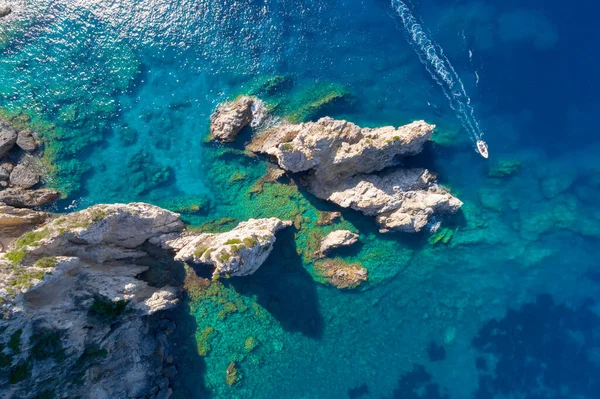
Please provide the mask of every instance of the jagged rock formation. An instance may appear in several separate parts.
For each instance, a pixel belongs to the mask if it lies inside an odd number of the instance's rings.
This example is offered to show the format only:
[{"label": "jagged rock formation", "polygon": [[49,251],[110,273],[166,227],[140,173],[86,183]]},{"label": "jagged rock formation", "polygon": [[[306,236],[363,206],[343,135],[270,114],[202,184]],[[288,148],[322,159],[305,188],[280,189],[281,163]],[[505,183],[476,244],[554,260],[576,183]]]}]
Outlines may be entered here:
[{"label": "jagged rock formation", "polygon": [[34,228],[45,221],[50,215],[49,213],[23,208],[17,208],[6,205],[0,203],[0,242],[1,248],[7,247],[10,242],[24,233]]},{"label": "jagged rock formation", "polygon": [[335,203],[343,207],[358,210],[369,216],[375,216],[382,232],[393,230],[408,232],[420,231],[435,214],[456,212],[463,203],[436,184],[434,175],[423,169],[401,170],[387,170],[378,175],[372,172],[379,172],[396,164],[398,158],[419,153],[425,142],[431,137],[434,127],[420,120],[399,128],[385,127],[375,129],[361,128],[351,123],[322,117],[319,121],[294,125],[285,123],[270,129],[255,138],[248,148],[253,151],[268,154],[275,157],[280,167],[291,172],[308,172],[305,180],[310,190],[318,197]]},{"label": "jagged rock formation", "polygon": [[379,171],[394,164],[398,157],[413,155],[420,152],[424,143],[429,139],[435,127],[420,120],[396,129],[391,126],[373,129],[360,127],[350,122],[325,117],[313,122],[298,124],[281,124],[269,130],[252,142],[248,148],[253,151],[265,153],[275,157],[280,167],[293,173],[311,171],[315,179],[324,182],[331,182],[358,174]]},{"label": "jagged rock formation", "polygon": [[242,96],[231,102],[227,102],[219,105],[217,109],[211,116],[211,121],[210,134],[212,140],[224,142],[230,142],[234,141],[238,133],[245,127],[251,123],[253,114],[252,110],[256,98],[248,96]]},{"label": "jagged rock formation", "polygon": [[183,262],[176,262],[173,258],[215,265],[217,274],[244,275],[254,272],[268,256],[275,241],[274,232],[292,224],[275,218],[246,221],[228,233],[214,234],[196,234],[183,232],[185,227],[178,214],[144,203],[97,205],[85,210],[65,215],[57,215],[0,205],[0,228],[12,225],[38,227],[17,238],[0,260],[0,306],[3,316],[0,320],[0,396],[7,395],[28,399],[44,394],[49,397],[113,398],[167,398],[171,395],[170,380],[178,372],[169,353],[167,336],[177,328],[165,312],[176,305],[185,273]]},{"label": "jagged rock formation", "polygon": [[435,181],[435,176],[425,169],[395,169],[376,175],[359,175],[325,186],[318,181],[312,180],[310,188],[320,198],[326,199],[343,207],[355,209],[369,216],[374,216],[382,232],[394,230],[405,232],[419,232],[436,213],[452,213],[456,211],[462,206],[462,202],[453,196],[445,189],[437,185]]},{"label": "jagged rock formation", "polygon": [[[0,263],[0,288],[1,308],[4,315],[0,328],[7,328],[0,336],[3,361],[0,367],[0,393],[11,392],[22,398],[30,398],[45,392],[52,397],[79,397],[91,398],[142,397],[152,392],[168,397],[170,381],[161,375],[163,367],[170,367],[166,361],[167,344],[165,334],[157,325],[149,322],[149,316],[174,307],[179,299],[176,277],[165,277],[150,284],[137,277],[154,266],[144,264],[147,254],[144,243],[154,237],[183,230],[184,226],[177,214],[146,204],[136,204],[98,205],[83,211],[55,218],[17,239]],[[35,224],[50,215],[27,210],[4,207],[4,213]],[[161,326],[171,331],[176,327],[167,321]]]},{"label": "jagged rock formation", "polygon": [[19,208],[27,208],[45,205],[54,201],[60,197],[60,193],[55,190],[43,188],[42,189],[28,190],[17,188],[11,188],[0,191],[0,203]]},{"label": "jagged rock formation", "polygon": [[325,255],[332,250],[336,249],[341,247],[350,246],[358,242],[359,235],[348,230],[337,230],[328,234],[321,242],[319,251],[321,255]]},{"label": "jagged rock formation", "polygon": [[175,235],[160,237],[154,241],[164,247],[173,249],[177,252],[174,259],[183,261],[211,265],[214,269],[213,276],[244,276],[254,273],[264,262],[270,253],[276,240],[275,235],[278,231],[292,225],[292,221],[282,221],[276,218],[252,219],[241,223],[235,228],[228,232],[217,234],[202,233],[179,236]]}]

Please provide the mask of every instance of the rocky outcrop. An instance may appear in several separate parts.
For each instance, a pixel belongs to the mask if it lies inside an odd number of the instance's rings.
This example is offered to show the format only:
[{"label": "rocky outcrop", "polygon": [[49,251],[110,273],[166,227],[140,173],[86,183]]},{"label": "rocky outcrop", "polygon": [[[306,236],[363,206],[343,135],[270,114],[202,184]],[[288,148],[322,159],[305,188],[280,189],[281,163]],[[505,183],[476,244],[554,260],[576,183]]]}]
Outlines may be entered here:
[{"label": "rocky outcrop", "polygon": [[41,179],[40,166],[35,163],[35,158],[28,156],[24,156],[21,160],[13,169],[10,174],[10,185],[26,189],[31,188],[40,182]]},{"label": "rocky outcrop", "polygon": [[359,235],[348,230],[337,230],[328,234],[321,242],[319,250],[320,254],[325,255],[332,250],[339,248],[344,247],[350,246],[358,242]]},{"label": "rocky outcrop", "polygon": [[211,140],[226,142],[230,142],[234,141],[238,133],[245,127],[251,123],[253,115],[253,109],[255,98],[248,96],[242,96],[233,101],[221,104],[211,116],[211,125],[210,130]]},{"label": "rocky outcrop", "polygon": [[445,189],[437,185],[435,181],[435,176],[425,169],[395,169],[376,175],[360,175],[329,185],[324,185],[317,181],[312,181],[311,189],[318,197],[328,200],[345,208],[350,208],[360,211],[366,215],[375,217],[382,232],[393,230],[405,232],[419,232],[435,214],[455,212],[462,206],[462,202],[454,197]]},{"label": "rocky outcrop", "polygon": [[0,191],[0,202],[10,206],[20,208],[37,207],[51,203],[60,197],[60,193],[58,191],[44,188],[33,190],[27,190],[19,188],[11,188]]},{"label": "rocky outcrop", "polygon": [[12,9],[10,7],[6,6],[0,6],[0,18],[2,18],[8,15],[12,12]]},{"label": "rocky outcrop", "polygon": [[12,126],[10,123],[0,118],[0,158],[3,158],[13,147],[17,140],[18,134],[16,130]]},{"label": "rocky outcrop", "polygon": [[396,163],[398,158],[419,153],[423,145],[431,136],[435,127],[422,121],[415,122],[397,129],[391,126],[373,129],[360,127],[350,122],[325,117],[317,121],[299,124],[280,124],[259,136],[248,146],[251,151],[266,153],[275,157],[280,167],[293,173],[311,171],[315,179],[325,183],[347,178],[360,173],[369,173],[379,171]]},{"label": "rocky outcrop", "polygon": [[264,262],[272,250],[276,240],[275,235],[278,231],[292,225],[292,221],[282,221],[276,218],[252,219],[241,223],[235,228],[228,232],[217,234],[204,233],[204,234],[176,236],[165,236],[153,241],[164,247],[174,249],[176,253],[175,260],[204,264],[214,267],[213,276],[244,276],[254,273]]},{"label": "rocky outcrop", "polygon": [[[0,375],[0,396],[8,392],[19,397],[30,398],[45,391],[52,397],[114,398],[119,397],[144,397],[153,393],[165,398],[170,395],[169,380],[163,376],[162,369],[171,367],[165,359],[168,353],[167,333],[176,327],[171,322],[153,323],[159,313],[178,304],[178,273],[165,269],[160,271],[161,281],[145,281],[139,277],[156,266],[157,253],[152,252],[152,260],[148,260],[148,240],[167,234],[181,232],[184,227],[177,214],[146,204],[130,204],[98,205],[79,212],[54,218],[17,239],[0,263],[0,303],[4,316],[0,323],[0,346],[4,349]],[[5,214],[36,223],[48,215],[33,214],[31,210],[3,207]],[[164,253],[166,257],[172,259],[172,254]]]},{"label": "rocky outcrop", "polygon": [[170,379],[178,372],[169,353],[168,335],[177,328],[164,312],[176,306],[185,273],[184,264],[173,259],[190,261],[214,265],[217,274],[244,275],[254,272],[268,256],[274,244],[276,231],[292,224],[275,219],[250,219],[229,232],[218,234],[197,234],[186,232],[178,214],[144,203],[97,205],[82,211],[64,215],[52,215],[31,210],[0,206],[0,225],[31,224],[35,228],[16,239],[0,261],[0,396],[33,398],[43,393],[49,397],[114,398],[167,398],[171,395]]},{"label": "rocky outcrop", "polygon": [[399,158],[419,153],[427,140],[431,137],[434,127],[422,121],[418,121],[399,128],[385,127],[375,129],[361,128],[351,123],[322,117],[319,121],[295,125],[286,123],[276,126],[257,136],[248,147],[252,151],[268,154],[274,157],[281,168],[294,173],[306,172],[304,180],[312,192],[318,197],[335,203],[345,208],[352,208],[370,216],[375,216],[382,232],[393,230],[408,232],[420,231],[436,213],[455,213],[463,204],[445,189],[437,185],[434,175],[423,169],[400,170],[390,168],[398,162]]},{"label": "rocky outcrop", "polygon": [[32,152],[38,149],[39,145],[38,140],[35,134],[31,130],[25,129],[27,130],[22,130],[18,132],[17,140],[16,141],[16,145],[20,147],[23,151]]},{"label": "rocky outcrop", "polygon": [[319,261],[315,263],[315,270],[320,277],[324,278],[326,282],[340,289],[356,288],[357,287],[368,279],[368,272],[363,266],[357,263],[347,263],[338,259]]},{"label": "rocky outcrop", "polygon": [[17,208],[1,204],[0,205],[0,242],[4,248],[11,238],[15,238],[32,229],[36,226],[46,221],[50,214],[44,212],[21,208]]}]

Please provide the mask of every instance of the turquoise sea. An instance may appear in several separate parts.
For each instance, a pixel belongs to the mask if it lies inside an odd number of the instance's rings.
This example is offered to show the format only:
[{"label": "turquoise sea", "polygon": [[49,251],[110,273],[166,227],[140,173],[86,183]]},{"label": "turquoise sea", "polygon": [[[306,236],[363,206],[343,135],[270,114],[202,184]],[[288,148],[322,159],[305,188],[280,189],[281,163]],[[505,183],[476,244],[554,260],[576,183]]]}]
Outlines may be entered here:
[{"label": "turquoise sea", "polygon": [[[6,0],[15,12],[0,21],[0,111],[34,125],[44,140],[53,178],[49,183],[69,193],[52,210],[69,212],[99,203],[145,201],[180,212],[189,224],[225,230],[248,218],[274,216],[296,220],[296,228],[280,234],[274,252],[254,276],[224,280],[208,295],[188,299],[177,316],[178,375],[173,384],[175,398],[479,398],[599,398],[600,390],[600,271],[598,264],[600,229],[600,142],[596,120],[600,113],[597,41],[600,35],[595,18],[600,7],[589,1],[479,0],[50,0]],[[243,93],[256,94],[273,107],[275,115],[310,121],[325,115],[370,127],[405,124],[421,118],[438,126],[424,153],[403,162],[429,168],[465,203],[460,213],[444,223],[443,235],[379,233],[372,219],[348,210],[334,226],[317,227],[318,211],[337,210],[292,184],[257,184],[267,170],[268,160],[243,153],[243,145],[253,133],[248,128],[233,146],[207,143],[210,115],[219,103]],[[322,284],[305,252],[319,235],[342,226],[361,233],[361,246],[336,254],[345,260],[362,263],[369,271],[369,283],[356,290],[344,291]],[[405,26],[398,4],[406,6],[434,47],[424,51],[422,36],[415,41]],[[469,123],[476,121],[491,150],[486,161],[474,151]],[[438,54],[446,71],[451,67],[450,83],[440,80],[432,54]],[[226,384],[226,369],[235,360],[241,380],[232,386]],[[460,107],[469,111],[466,123]]]}]

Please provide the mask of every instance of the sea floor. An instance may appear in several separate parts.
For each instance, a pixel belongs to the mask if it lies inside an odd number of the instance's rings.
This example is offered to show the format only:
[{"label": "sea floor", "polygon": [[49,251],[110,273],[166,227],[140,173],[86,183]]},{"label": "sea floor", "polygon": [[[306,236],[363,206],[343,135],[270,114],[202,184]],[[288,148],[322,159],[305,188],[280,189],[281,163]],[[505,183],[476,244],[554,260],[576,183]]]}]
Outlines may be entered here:
[{"label": "sea floor", "polygon": [[[41,133],[55,169],[51,183],[70,193],[53,209],[65,213],[99,203],[145,201],[180,212],[189,224],[217,230],[228,228],[247,218],[276,216],[296,221],[296,227],[280,234],[274,252],[255,275],[216,283],[209,294],[189,299],[180,314],[177,348],[181,359],[174,387],[174,397],[259,398],[594,398],[600,396],[598,308],[593,302],[599,293],[598,246],[600,235],[598,139],[595,121],[598,109],[595,55],[586,50],[593,5],[565,9],[560,2],[509,1],[406,2],[434,42],[438,44],[463,83],[490,150],[489,161],[477,156],[471,139],[441,90],[410,44],[392,2],[375,0],[299,1],[159,1],[7,0],[15,11],[0,28],[0,107],[4,113],[26,115]],[[244,153],[243,144],[254,134],[248,128],[233,146],[207,143],[210,115],[219,103],[243,93],[257,94],[273,109],[273,115],[303,121],[326,115],[367,126],[400,125],[420,118],[437,125],[435,135],[422,154],[398,166],[427,166],[465,205],[460,213],[444,222],[442,235],[379,233],[372,219],[348,210],[334,226],[317,226],[319,212],[338,209],[313,197],[293,181],[261,184],[270,161]],[[319,237],[340,226],[360,233],[360,247],[336,254],[345,260],[362,263],[369,271],[369,282],[358,289],[344,292],[324,284],[315,273],[309,251]],[[239,377],[231,387],[226,383],[227,368],[234,361]]]}]

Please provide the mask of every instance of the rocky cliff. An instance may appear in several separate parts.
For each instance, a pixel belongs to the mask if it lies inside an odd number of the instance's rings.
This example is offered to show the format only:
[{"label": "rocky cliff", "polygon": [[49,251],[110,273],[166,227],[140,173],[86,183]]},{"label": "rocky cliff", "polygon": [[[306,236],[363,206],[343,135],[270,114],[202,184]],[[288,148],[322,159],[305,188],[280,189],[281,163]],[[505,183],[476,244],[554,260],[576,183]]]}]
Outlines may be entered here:
[{"label": "rocky cliff", "polygon": [[[143,397],[152,398],[167,398],[171,395],[170,379],[177,371],[169,352],[168,336],[177,328],[165,312],[177,305],[185,272],[182,260],[210,264],[221,274],[244,275],[254,272],[267,257],[275,241],[274,232],[290,224],[275,219],[249,220],[230,232],[219,234],[188,233],[178,214],[144,203],[95,205],[82,211],[64,215],[56,215],[2,205],[4,219],[17,218],[19,227],[36,227],[14,240],[0,261],[0,305],[3,315],[0,325],[0,393],[6,397],[32,398],[42,394],[52,397],[121,398]],[[206,244],[206,251],[199,253],[198,248]],[[210,249],[215,255],[203,254]]]}]

